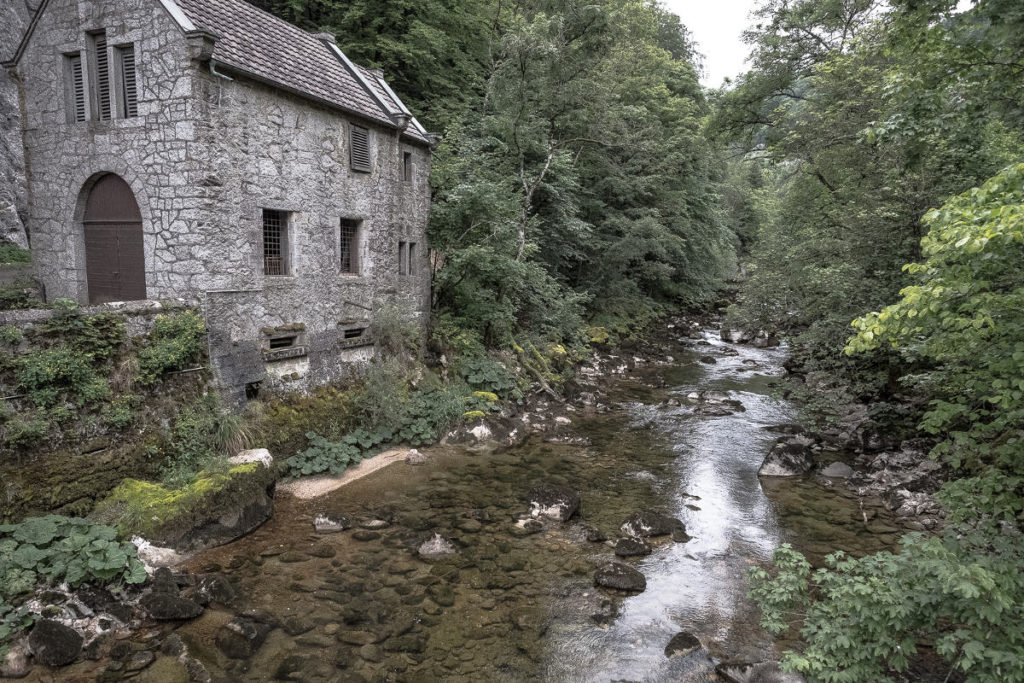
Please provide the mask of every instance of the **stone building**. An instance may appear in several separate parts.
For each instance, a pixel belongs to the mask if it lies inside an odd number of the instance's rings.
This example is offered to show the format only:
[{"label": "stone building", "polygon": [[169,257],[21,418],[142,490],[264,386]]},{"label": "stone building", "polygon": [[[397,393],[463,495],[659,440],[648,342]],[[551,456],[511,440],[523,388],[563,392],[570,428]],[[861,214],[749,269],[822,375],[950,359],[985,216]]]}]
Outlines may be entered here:
[{"label": "stone building", "polygon": [[328,34],[313,35],[239,0],[42,0],[13,58],[5,65],[20,94],[27,191],[26,223],[36,274],[47,300],[66,296],[85,304],[130,300],[183,299],[201,304],[208,322],[212,369],[234,403],[272,384],[298,389],[340,378],[373,354],[373,315],[391,304],[425,321],[430,301],[425,231],[429,207],[430,148],[436,139],[424,130],[379,73],[351,63]]}]

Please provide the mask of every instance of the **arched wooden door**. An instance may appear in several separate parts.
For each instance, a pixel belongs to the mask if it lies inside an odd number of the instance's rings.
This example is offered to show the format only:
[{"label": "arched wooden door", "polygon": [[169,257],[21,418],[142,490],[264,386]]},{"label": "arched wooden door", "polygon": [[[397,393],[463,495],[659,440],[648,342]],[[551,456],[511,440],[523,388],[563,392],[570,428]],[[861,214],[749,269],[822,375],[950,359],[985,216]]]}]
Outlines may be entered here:
[{"label": "arched wooden door", "polygon": [[146,299],[146,281],[142,223],[142,218],[132,190],[121,177],[108,173],[97,180],[89,192],[83,219],[87,278],[90,304]]}]

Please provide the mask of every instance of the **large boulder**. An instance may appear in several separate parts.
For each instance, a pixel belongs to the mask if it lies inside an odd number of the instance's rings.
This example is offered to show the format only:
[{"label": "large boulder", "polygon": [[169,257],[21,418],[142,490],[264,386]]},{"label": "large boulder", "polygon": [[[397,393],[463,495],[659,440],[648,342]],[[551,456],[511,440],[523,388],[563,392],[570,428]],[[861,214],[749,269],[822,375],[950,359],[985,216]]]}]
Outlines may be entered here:
[{"label": "large boulder", "polygon": [[73,629],[58,622],[50,619],[43,619],[36,622],[28,638],[28,644],[36,661],[47,666],[58,667],[65,666],[74,662],[82,651],[84,640],[83,636]]},{"label": "large boulder", "polygon": [[18,643],[9,646],[5,655],[0,658],[0,678],[5,678],[16,679],[23,678],[28,675],[32,668],[31,662],[29,661],[30,653],[24,644]]},{"label": "large boulder", "polygon": [[192,552],[230,542],[254,530],[272,515],[277,469],[264,448],[239,454],[226,471],[203,471],[196,479],[180,489],[172,490],[160,484],[126,478],[97,507],[93,514],[97,521],[117,526],[127,536],[138,536],[154,544],[183,552]]},{"label": "large boulder", "polygon": [[596,586],[631,592],[643,592],[646,588],[646,580],[643,574],[629,565],[619,562],[611,562],[595,570],[594,581]]},{"label": "large boulder", "polygon": [[687,632],[680,632],[671,638],[665,649],[665,656],[669,658],[688,655],[702,647],[701,643],[697,637]]},{"label": "large boulder", "polygon": [[620,528],[621,532],[628,537],[645,538],[672,535],[681,530],[685,536],[685,525],[680,520],[652,510],[643,510],[633,514],[624,521]]},{"label": "large boulder", "polygon": [[815,461],[810,446],[810,440],[803,437],[786,437],[775,443],[764,460],[758,472],[759,476],[786,477],[803,475],[814,469]]},{"label": "large boulder", "polygon": [[545,482],[534,486],[527,496],[531,507],[531,515],[536,518],[541,516],[560,521],[565,521],[569,519],[580,509],[580,496],[576,491],[567,486]]}]

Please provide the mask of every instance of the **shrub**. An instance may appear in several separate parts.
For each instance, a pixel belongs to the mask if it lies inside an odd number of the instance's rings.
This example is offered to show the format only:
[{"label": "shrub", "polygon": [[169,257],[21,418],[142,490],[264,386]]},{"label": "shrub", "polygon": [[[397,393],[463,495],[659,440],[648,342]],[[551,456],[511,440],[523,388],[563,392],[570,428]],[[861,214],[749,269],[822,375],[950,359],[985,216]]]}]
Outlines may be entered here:
[{"label": "shrub", "polygon": [[90,364],[91,357],[78,352],[64,344],[47,349],[39,350],[26,355],[22,359],[17,374],[18,383],[28,394],[34,404],[44,407],[52,405],[66,393],[74,397],[79,405],[85,405],[106,396],[109,391],[105,380],[97,375]]},{"label": "shrub", "polygon": [[389,357],[370,365],[364,379],[364,387],[355,399],[355,407],[363,423],[370,429],[378,429],[389,425],[393,427],[400,423],[408,408],[409,392],[407,370],[397,358]]},{"label": "shrub", "polygon": [[286,461],[290,476],[299,476],[323,473],[340,474],[350,465],[359,463],[365,457],[364,452],[377,445],[384,439],[382,435],[372,435],[364,430],[358,430],[335,442],[330,441],[312,432],[308,432],[309,447]]},{"label": "shrub", "polygon": [[19,328],[12,326],[0,326],[0,342],[1,342],[9,346],[17,346],[23,339],[23,334]]},{"label": "shrub", "polygon": [[135,417],[135,411],[138,407],[141,401],[140,397],[133,394],[126,394],[115,398],[105,406],[102,413],[104,420],[108,426],[121,431],[131,425]]},{"label": "shrub", "polygon": [[15,244],[7,241],[0,241],[0,264],[31,263],[31,251],[22,248]]},{"label": "shrub", "polygon": [[23,310],[37,308],[43,308],[47,305],[36,296],[36,288],[29,283],[20,282],[7,285],[0,286],[0,310]]},{"label": "shrub", "polygon": [[480,355],[460,359],[458,364],[460,373],[470,387],[475,391],[480,391],[494,394],[505,400],[522,400],[523,394],[516,380],[516,376],[504,364],[490,356]]},{"label": "shrub", "polygon": [[244,424],[239,417],[225,413],[216,394],[210,394],[181,409],[175,419],[165,451],[165,460],[161,468],[161,481],[170,486],[181,486],[193,480],[200,471],[207,468],[230,447],[244,447],[248,437],[242,430]]},{"label": "shrub", "polygon": [[419,355],[422,339],[421,327],[409,311],[395,304],[387,304],[374,312],[373,325],[374,340],[379,348],[388,355],[407,362]]},{"label": "shrub", "polygon": [[152,385],[161,379],[167,372],[184,369],[186,364],[200,355],[204,348],[205,324],[201,316],[191,310],[172,315],[161,315],[157,317],[147,344],[139,353],[139,381],[144,385]]},{"label": "shrub", "polygon": [[124,341],[125,324],[122,316],[112,313],[93,315],[84,315],[72,299],[56,299],[53,304],[54,313],[44,326],[44,330],[47,334],[60,338],[71,348],[95,360],[103,361],[109,358]]},{"label": "shrub", "polygon": [[27,448],[38,443],[46,438],[49,428],[48,422],[35,416],[25,417],[19,417],[10,418],[5,424],[4,439],[5,446],[15,449]]}]

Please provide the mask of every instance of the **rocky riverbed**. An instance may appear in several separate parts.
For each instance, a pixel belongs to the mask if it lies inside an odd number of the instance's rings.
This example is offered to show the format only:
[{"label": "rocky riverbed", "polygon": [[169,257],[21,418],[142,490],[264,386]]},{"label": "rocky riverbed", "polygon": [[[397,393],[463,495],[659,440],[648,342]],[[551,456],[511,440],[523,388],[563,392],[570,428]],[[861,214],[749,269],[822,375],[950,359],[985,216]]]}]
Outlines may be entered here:
[{"label": "rocky riverbed", "polygon": [[[838,548],[857,555],[891,547],[907,525],[927,528],[930,509],[922,497],[936,473],[903,450],[858,452],[792,426],[792,408],[774,397],[783,375],[784,348],[723,343],[717,330],[681,319],[670,322],[656,343],[636,354],[601,355],[583,370],[567,404],[548,399],[451,434],[447,444],[416,452],[341,489],[307,500],[278,492],[275,517],[242,540],[204,551],[173,572],[162,571],[138,594],[113,597],[127,611],[96,646],[80,643],[72,665],[57,670],[37,663],[28,680],[256,681],[473,680],[738,680],[771,670],[780,645],[757,628],[757,610],[746,597],[746,573],[751,564],[765,562],[778,544],[789,541],[816,561]],[[67,620],[79,598],[64,597],[55,614]]]}]

